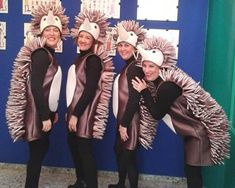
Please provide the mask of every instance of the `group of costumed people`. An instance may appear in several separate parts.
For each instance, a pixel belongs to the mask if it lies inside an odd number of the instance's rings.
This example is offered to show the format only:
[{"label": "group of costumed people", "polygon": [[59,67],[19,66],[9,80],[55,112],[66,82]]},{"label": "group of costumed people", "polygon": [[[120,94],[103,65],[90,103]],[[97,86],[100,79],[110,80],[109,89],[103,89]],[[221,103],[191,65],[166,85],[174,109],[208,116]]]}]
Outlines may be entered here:
[{"label": "group of costumed people", "polygon": [[162,38],[146,38],[146,33],[143,27],[133,20],[120,21],[115,27],[114,39],[116,43],[116,49],[122,59],[126,64],[114,80],[114,66],[112,60],[102,46],[106,36],[106,32],[109,24],[104,14],[98,11],[85,11],[78,14],[75,18],[74,28],[69,31],[68,26],[69,18],[64,14],[65,10],[61,4],[39,5],[32,13],[31,31],[35,37],[33,41],[22,47],[14,62],[9,96],[6,107],[6,117],[10,134],[14,142],[23,139],[29,144],[29,156],[26,175],[25,188],[38,188],[42,162],[49,148],[49,136],[54,124],[58,121],[57,107],[61,88],[62,72],[54,56],[55,50],[60,40],[72,35],[75,43],[79,48],[80,52],[68,70],[66,93],[67,110],[66,117],[68,136],[68,143],[74,164],[76,175],[76,182],[67,188],[98,188],[97,170],[92,148],[92,138],[102,139],[108,122],[109,107],[111,96],[113,100],[113,112],[117,120],[116,131],[116,140],[114,146],[118,172],[118,183],[108,185],[109,188],[125,188],[126,178],[128,176],[130,188],[137,188],[139,174],[136,159],[136,151],[139,144],[146,148],[151,148],[156,134],[158,120],[163,119],[174,132],[182,136],[184,142],[185,160],[185,174],[187,178],[187,184],[189,188],[202,188],[201,167],[216,164],[221,164],[229,155],[229,146],[230,138],[227,117],[220,105],[190,77],[176,66],[176,57],[174,45]]}]

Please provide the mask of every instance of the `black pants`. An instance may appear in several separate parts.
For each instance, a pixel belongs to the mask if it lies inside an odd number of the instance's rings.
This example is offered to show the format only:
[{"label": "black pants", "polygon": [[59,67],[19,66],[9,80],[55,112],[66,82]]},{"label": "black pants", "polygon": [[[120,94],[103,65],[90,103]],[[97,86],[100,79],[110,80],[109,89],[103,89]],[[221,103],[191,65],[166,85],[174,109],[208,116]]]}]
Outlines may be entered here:
[{"label": "black pants", "polygon": [[98,187],[97,178],[97,172],[95,160],[93,156],[92,149],[92,139],[90,139],[78,137],[73,133],[69,133],[68,136],[68,142],[69,146],[72,156],[75,167],[77,182],[80,178],[83,179],[86,183],[88,188],[96,188]]},{"label": "black pants", "polygon": [[37,140],[28,142],[29,150],[29,157],[27,165],[27,172],[26,177],[25,188],[38,188],[40,174],[41,170],[42,162],[48,150],[49,146],[49,133],[45,133],[42,138]]},{"label": "black pants", "polygon": [[185,167],[185,173],[187,180],[187,187],[190,188],[202,188],[203,186],[201,170],[201,166],[191,166],[186,164]]},{"label": "black pants", "polygon": [[119,178],[118,185],[119,183],[120,187],[124,187],[125,183],[126,176],[128,175],[128,177],[130,185],[131,188],[138,188],[138,174],[139,176],[138,169],[136,159],[136,150],[128,150],[122,147],[122,146],[118,140],[117,141],[115,144],[114,148],[116,156],[118,171]]}]

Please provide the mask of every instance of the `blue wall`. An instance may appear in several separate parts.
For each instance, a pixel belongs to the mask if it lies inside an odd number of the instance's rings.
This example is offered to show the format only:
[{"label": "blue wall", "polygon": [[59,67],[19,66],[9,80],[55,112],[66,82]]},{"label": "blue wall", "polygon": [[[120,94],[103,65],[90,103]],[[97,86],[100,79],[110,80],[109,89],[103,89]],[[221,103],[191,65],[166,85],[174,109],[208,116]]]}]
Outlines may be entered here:
[{"label": "blue wall", "polygon": [[[139,20],[146,28],[161,29],[175,29],[180,30],[179,49],[179,56],[178,66],[198,81],[202,81],[202,76],[204,60],[204,51],[207,20],[208,0],[199,0],[195,1],[179,0],[179,6],[178,21],[174,22],[160,21],[155,21]],[[27,163],[27,144],[21,141],[13,144],[8,133],[5,116],[5,106],[8,94],[9,82],[11,75],[12,64],[15,57],[23,43],[23,22],[30,22],[30,16],[26,15],[22,15],[22,0],[9,0],[9,14],[0,14],[0,21],[7,22],[7,50],[3,51],[0,50],[0,127],[0,162],[13,163]],[[183,154],[182,141],[180,137],[173,134],[162,122],[158,127],[157,139],[154,142],[154,149],[147,151],[140,147],[138,154],[140,173],[150,174],[176,176],[184,176],[183,167]],[[64,41],[64,50],[63,54],[56,54],[63,71],[63,83],[60,103],[59,108],[60,118],[58,124],[54,126],[51,138],[50,150],[45,160],[44,165],[63,167],[73,167],[66,140],[66,129],[64,120],[64,116],[66,107],[65,102],[65,85],[68,68],[76,55],[76,48],[71,38]],[[115,138],[115,120],[112,113],[110,114],[108,125],[104,139],[100,141],[94,141],[94,150],[97,161],[98,169],[112,171],[116,170],[115,155],[114,157],[113,146]],[[136,19],[137,0],[121,0],[121,16],[120,20],[127,19]],[[65,8],[66,6],[66,12],[71,19],[70,26],[72,26],[74,21],[73,18],[80,10],[80,1],[76,0],[61,0]],[[114,60],[116,71],[119,72],[123,65],[118,55]],[[110,19],[111,25],[114,26],[119,19]]]}]

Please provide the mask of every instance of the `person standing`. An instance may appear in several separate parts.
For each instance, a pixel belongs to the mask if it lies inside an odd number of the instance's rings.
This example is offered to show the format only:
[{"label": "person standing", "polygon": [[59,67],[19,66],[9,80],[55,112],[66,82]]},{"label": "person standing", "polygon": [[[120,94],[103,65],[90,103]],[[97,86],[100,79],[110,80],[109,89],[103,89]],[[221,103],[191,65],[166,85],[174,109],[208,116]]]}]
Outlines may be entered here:
[{"label": "person standing", "polygon": [[91,188],[98,188],[97,177],[97,172],[95,160],[92,151],[92,139],[95,138],[102,139],[105,130],[108,114],[109,103],[111,96],[113,77],[114,77],[112,60],[102,52],[101,45],[106,36],[106,31],[108,26],[107,19],[100,11],[88,11],[86,10],[75,17],[75,28],[71,28],[71,33],[79,49],[80,53],[69,69],[68,73],[66,97],[67,99],[68,144],[70,149],[75,167],[76,176],[77,180],[73,185],[69,185],[68,188],[80,188],[84,187]]},{"label": "person standing", "polygon": [[136,91],[140,92],[143,97],[144,104],[148,109],[154,118],[158,120],[163,119],[174,132],[182,136],[184,142],[185,162],[185,173],[187,180],[187,188],[203,188],[203,182],[201,172],[201,167],[218,164],[223,164],[224,159],[229,158],[229,144],[230,140],[228,119],[223,109],[203,88],[184,72],[176,66],[175,53],[175,49],[170,42],[162,38],[153,37],[145,40],[143,45],[137,47],[138,51],[142,57],[142,67],[145,75],[144,79],[136,77],[136,78],[132,80],[133,87]]},{"label": "person standing", "polygon": [[13,76],[11,82],[10,94],[8,98],[6,113],[10,134],[14,141],[21,139],[23,139],[27,141],[29,148],[29,158],[27,164],[27,168],[25,188],[38,188],[39,180],[41,170],[42,162],[49,148],[49,136],[54,123],[56,123],[58,119],[57,109],[60,90],[62,72],[54,57],[55,48],[62,38],[69,35],[68,23],[69,19],[64,13],[64,9],[59,3],[57,5],[39,6],[32,13],[33,17],[31,23],[32,32],[36,38],[30,43],[25,45],[20,51],[15,61],[13,69]]},{"label": "person standing", "polygon": [[119,54],[126,64],[119,75],[116,78],[114,84],[113,102],[114,114],[117,119],[117,128],[116,139],[114,149],[116,156],[118,172],[119,179],[117,184],[111,184],[107,186],[110,188],[124,188],[125,184],[126,176],[128,175],[130,186],[132,188],[138,188],[138,169],[136,161],[136,151],[138,144],[138,140],[140,137],[140,119],[139,115],[140,109],[139,110],[140,94],[134,90],[131,84],[131,80],[137,76],[143,78],[144,75],[142,70],[138,63],[136,51],[136,45],[145,39],[145,32],[143,28],[138,23],[133,20],[125,20],[117,24],[116,28],[117,34],[113,36],[115,41],[116,39],[117,50]]}]

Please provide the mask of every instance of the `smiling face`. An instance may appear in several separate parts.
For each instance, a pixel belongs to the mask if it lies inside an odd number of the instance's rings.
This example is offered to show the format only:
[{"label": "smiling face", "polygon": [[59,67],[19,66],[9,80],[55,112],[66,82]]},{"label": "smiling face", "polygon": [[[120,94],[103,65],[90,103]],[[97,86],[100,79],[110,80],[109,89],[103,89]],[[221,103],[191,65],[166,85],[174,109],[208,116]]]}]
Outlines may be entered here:
[{"label": "smiling face", "polygon": [[149,81],[153,81],[156,80],[159,75],[159,67],[154,63],[150,61],[143,61],[142,65],[143,71],[145,75],[145,79]]},{"label": "smiling face", "polygon": [[61,37],[61,33],[59,29],[57,27],[53,26],[49,26],[45,28],[42,33],[42,37],[46,39],[46,45],[52,48],[56,48],[59,41],[60,41]]},{"label": "smiling face", "polygon": [[77,44],[79,48],[81,51],[85,51],[91,48],[94,42],[94,37],[93,39],[92,35],[85,31],[81,31],[78,36],[77,40]]},{"label": "smiling face", "polygon": [[135,48],[130,44],[126,42],[120,42],[119,44],[118,42],[117,49],[118,53],[119,53],[123,60],[127,60],[131,58],[135,51]]}]

